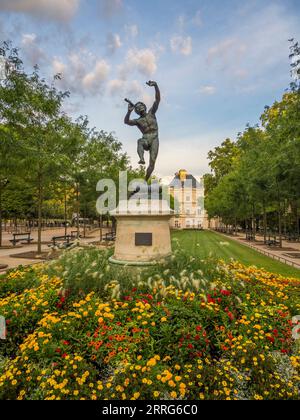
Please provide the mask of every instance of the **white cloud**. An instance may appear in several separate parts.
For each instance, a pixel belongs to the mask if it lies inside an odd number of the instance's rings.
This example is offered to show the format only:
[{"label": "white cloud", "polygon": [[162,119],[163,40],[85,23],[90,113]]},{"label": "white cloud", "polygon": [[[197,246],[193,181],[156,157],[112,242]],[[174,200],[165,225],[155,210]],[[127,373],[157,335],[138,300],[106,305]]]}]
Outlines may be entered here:
[{"label": "white cloud", "polygon": [[110,54],[114,54],[116,51],[122,47],[122,44],[120,36],[117,34],[113,34],[111,33],[107,35],[107,49]]},{"label": "white cloud", "polygon": [[93,70],[87,74],[85,76],[82,81],[82,84],[85,89],[91,94],[99,93],[99,92],[102,88],[103,83],[107,78],[109,74],[110,67],[108,63],[104,60],[98,60]]},{"label": "white cloud", "polygon": [[105,84],[110,72],[110,65],[105,59],[96,59],[92,54],[87,51],[83,51],[80,53],[72,53],[67,57],[67,61],[63,61],[59,58],[55,57],[52,62],[52,66],[54,73],[61,73],[62,77],[62,80],[58,82],[62,89],[68,90],[72,93],[84,96],[88,95],[92,96],[96,96],[103,91]]},{"label": "white cloud", "polygon": [[136,49],[130,49],[127,54],[124,65],[123,63],[119,68],[120,74],[121,79],[126,79],[130,73],[135,70],[146,77],[150,77],[154,75],[157,70],[157,57],[154,51],[150,49],[140,49],[142,50]]},{"label": "white cloud", "polygon": [[200,88],[199,92],[202,94],[209,95],[214,95],[216,92],[216,88],[215,86],[211,86],[207,85],[209,86],[204,86]]},{"label": "white cloud", "polygon": [[145,103],[149,108],[153,103],[153,96],[146,92],[146,86],[142,85],[139,81],[135,80],[126,81],[119,79],[113,79],[108,82],[108,92],[113,96],[124,97],[128,97],[134,102],[141,101]]},{"label": "white cloud", "polygon": [[21,42],[22,48],[22,50],[25,55],[26,59],[29,61],[32,66],[39,64],[44,61],[46,60],[46,55],[44,51],[38,46],[37,39],[37,35],[35,34],[24,34],[23,33]]},{"label": "white cloud", "polygon": [[121,95],[125,88],[126,84],[127,83],[123,80],[117,79],[113,79],[108,82],[108,89],[109,93],[113,96],[117,96]]},{"label": "white cloud", "polygon": [[221,62],[222,65],[230,65],[237,62],[247,51],[247,47],[244,42],[240,39],[236,37],[237,38],[229,38],[222,40],[218,43],[209,49],[208,54],[208,63],[210,64],[214,62]]},{"label": "white cloud", "polygon": [[188,56],[192,54],[192,39],[190,36],[186,37],[180,36],[175,36],[170,39],[171,48],[173,52],[177,52],[183,55]]},{"label": "white cloud", "polygon": [[54,58],[52,64],[53,69],[54,73],[55,74],[59,74],[63,75],[66,74],[67,68],[66,64],[61,61],[57,58]]},{"label": "white cloud", "polygon": [[[228,33],[227,37],[219,40],[212,45],[207,54],[207,62],[209,70],[215,79],[222,79],[223,85],[231,86],[237,92],[253,92],[258,90],[277,89],[278,83],[282,84],[284,76],[284,65],[288,66],[288,44],[287,40],[294,34],[299,33],[299,26],[296,17],[288,14],[284,6],[276,4],[271,4],[258,10],[251,10],[245,15],[240,15],[232,29]],[[288,69],[286,75],[286,84],[288,84]]]},{"label": "white cloud", "polygon": [[56,20],[63,21],[67,21],[71,19],[75,14],[78,9],[80,0],[14,0],[1,0],[0,5],[0,10],[5,11],[20,13],[24,13],[29,14],[36,17],[41,17]]}]

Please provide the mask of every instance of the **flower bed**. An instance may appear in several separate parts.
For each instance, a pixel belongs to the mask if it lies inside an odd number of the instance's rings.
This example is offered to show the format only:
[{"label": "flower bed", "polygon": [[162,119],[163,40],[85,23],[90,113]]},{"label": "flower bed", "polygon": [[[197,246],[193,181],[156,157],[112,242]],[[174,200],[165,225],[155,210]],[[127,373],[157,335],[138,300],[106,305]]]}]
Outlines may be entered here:
[{"label": "flower bed", "polygon": [[[68,253],[58,262],[42,267],[12,273],[0,282],[0,297],[4,289],[7,296],[0,298],[0,314],[7,319],[7,340],[0,344],[1,354],[0,399],[181,399],[299,399],[300,344],[293,336],[292,318],[300,313],[300,281],[276,276],[254,268],[248,268],[234,262],[228,265],[223,262],[198,261],[189,257],[175,258],[148,272],[112,270],[107,263],[108,254],[92,250],[79,250]],[[76,273],[75,261],[82,267],[84,255],[90,267],[80,272],[84,286],[81,290],[78,276],[76,289],[72,291],[69,267]],[[19,284],[21,279],[29,288],[23,289]],[[96,278],[101,284],[101,288],[94,287]],[[92,290],[86,291],[89,280]],[[19,285],[16,293],[13,282]],[[92,258],[96,262],[91,266]]]}]

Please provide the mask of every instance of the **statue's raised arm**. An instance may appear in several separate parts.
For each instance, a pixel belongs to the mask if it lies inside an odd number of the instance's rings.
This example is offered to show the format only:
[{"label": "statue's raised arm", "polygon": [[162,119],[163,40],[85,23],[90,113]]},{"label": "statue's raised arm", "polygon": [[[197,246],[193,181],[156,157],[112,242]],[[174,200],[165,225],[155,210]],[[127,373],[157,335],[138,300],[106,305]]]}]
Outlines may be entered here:
[{"label": "statue's raised arm", "polygon": [[150,111],[152,114],[156,114],[157,110],[158,110],[161,99],[160,88],[159,90],[158,84],[154,81],[150,81],[146,83],[148,86],[153,87],[155,88],[156,96],[155,101]]}]

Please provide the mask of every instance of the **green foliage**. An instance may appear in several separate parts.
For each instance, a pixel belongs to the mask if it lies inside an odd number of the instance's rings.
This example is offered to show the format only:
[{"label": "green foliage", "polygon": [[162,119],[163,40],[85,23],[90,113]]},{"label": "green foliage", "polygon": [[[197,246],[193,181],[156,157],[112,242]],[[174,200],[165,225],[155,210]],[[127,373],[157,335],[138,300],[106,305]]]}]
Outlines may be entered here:
[{"label": "green foliage", "polygon": [[[222,218],[224,224],[249,224],[250,218],[252,227],[257,219],[261,219],[265,234],[268,226],[282,234],[283,220],[287,230],[299,233],[300,223],[299,219],[300,191],[300,121],[299,117],[300,101],[300,91],[292,84],[290,92],[284,94],[281,101],[275,103],[270,107],[266,107],[261,117],[261,128],[247,126],[244,132],[239,134],[237,140],[233,143],[227,139],[220,147],[209,153],[210,164],[213,173],[205,175],[205,181],[207,201],[206,203],[209,216]],[[299,64],[299,47],[296,43],[291,49],[292,69],[294,73]],[[288,225],[287,215],[290,208],[294,213]],[[277,212],[277,221],[271,216]]]}]

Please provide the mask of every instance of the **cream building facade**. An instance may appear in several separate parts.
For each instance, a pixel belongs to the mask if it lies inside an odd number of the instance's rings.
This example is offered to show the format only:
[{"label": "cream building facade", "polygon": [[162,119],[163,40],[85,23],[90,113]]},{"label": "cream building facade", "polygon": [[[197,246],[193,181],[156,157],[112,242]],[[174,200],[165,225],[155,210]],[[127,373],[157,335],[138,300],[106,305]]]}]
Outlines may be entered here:
[{"label": "cream building facade", "polygon": [[202,177],[199,181],[185,170],[180,170],[175,176],[169,187],[169,194],[174,198],[175,208],[175,215],[171,220],[171,227],[174,229],[207,229],[209,226],[207,215],[204,204],[204,181]]}]

